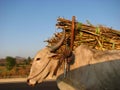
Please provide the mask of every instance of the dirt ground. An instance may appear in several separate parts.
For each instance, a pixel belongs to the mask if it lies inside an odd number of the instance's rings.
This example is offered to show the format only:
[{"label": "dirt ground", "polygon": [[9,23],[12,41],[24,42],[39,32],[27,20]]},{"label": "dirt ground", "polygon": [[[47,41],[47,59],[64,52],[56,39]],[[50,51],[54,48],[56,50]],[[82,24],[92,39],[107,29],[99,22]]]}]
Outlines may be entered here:
[{"label": "dirt ground", "polygon": [[34,87],[29,86],[26,82],[26,79],[22,78],[20,79],[0,79],[0,90],[59,90],[55,81],[52,80],[46,81],[41,84],[39,84]]}]

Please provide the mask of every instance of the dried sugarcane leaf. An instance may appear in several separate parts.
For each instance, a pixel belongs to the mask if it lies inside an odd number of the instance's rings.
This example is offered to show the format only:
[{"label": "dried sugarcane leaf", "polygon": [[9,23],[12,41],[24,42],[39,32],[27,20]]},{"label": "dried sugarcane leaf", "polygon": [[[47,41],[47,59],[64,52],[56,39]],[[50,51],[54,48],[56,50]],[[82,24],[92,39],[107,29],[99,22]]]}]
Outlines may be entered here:
[{"label": "dried sugarcane leaf", "polygon": [[[111,28],[106,27],[101,25],[97,26],[92,25],[88,20],[87,23],[88,24],[84,24],[80,22],[76,21],[75,24],[75,39],[73,45],[73,50],[79,46],[79,45],[84,44],[96,49],[103,50],[119,49],[120,49],[120,31],[115,30]],[[69,37],[69,43],[71,40],[71,34],[72,20],[70,20],[63,18],[58,18],[57,20],[56,27],[62,29],[66,30],[66,38],[63,44],[60,48],[61,49],[57,50],[57,53],[61,53],[62,51],[65,47],[66,42]],[[61,38],[62,34],[62,32],[59,32],[55,34],[58,34],[58,36],[55,36],[50,39],[49,40],[48,45],[55,45],[55,43],[59,41],[56,40],[59,40]]]}]

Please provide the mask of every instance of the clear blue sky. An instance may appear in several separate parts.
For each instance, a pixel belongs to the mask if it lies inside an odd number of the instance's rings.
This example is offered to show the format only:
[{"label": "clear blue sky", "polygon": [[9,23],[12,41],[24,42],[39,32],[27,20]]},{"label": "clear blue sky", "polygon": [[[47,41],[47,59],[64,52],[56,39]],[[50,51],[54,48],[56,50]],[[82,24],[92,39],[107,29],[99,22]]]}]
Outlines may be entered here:
[{"label": "clear blue sky", "polygon": [[71,19],[73,15],[77,17],[77,20],[83,23],[85,23],[87,19],[88,20],[93,24],[95,25],[100,24],[105,25],[109,27],[113,27],[115,29],[120,30],[120,0],[0,0],[0,59],[1,57],[12,56],[19,56],[26,57],[30,56],[33,57],[36,53],[39,50],[44,47],[45,47],[45,43],[43,41],[51,37],[52,35],[56,30],[55,26],[57,17],[61,16],[62,17],[69,19]]}]

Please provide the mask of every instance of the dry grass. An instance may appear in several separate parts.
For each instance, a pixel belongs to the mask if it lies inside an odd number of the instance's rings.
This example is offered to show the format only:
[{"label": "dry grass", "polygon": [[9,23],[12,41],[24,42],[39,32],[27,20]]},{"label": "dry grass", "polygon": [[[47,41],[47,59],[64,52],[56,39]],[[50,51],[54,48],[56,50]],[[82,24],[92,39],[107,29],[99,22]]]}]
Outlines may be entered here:
[{"label": "dry grass", "polygon": [[6,70],[5,66],[0,66],[0,76],[1,80],[3,78],[10,78],[17,77],[15,78],[20,77],[27,77],[29,73],[30,69],[30,65],[25,65],[27,66],[23,66],[17,67],[18,66],[15,67],[11,70],[10,71]]}]

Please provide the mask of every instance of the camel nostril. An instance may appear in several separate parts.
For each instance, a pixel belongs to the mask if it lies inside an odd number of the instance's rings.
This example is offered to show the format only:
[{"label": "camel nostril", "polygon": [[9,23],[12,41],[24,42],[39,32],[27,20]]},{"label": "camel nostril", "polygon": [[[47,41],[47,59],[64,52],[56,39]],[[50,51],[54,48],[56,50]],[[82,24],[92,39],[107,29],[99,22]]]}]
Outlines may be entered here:
[{"label": "camel nostril", "polygon": [[27,80],[28,85],[30,80],[28,79],[27,79]]},{"label": "camel nostril", "polygon": [[30,86],[35,86],[36,83],[35,82],[31,82],[31,80],[29,79],[27,79],[27,84]]}]

